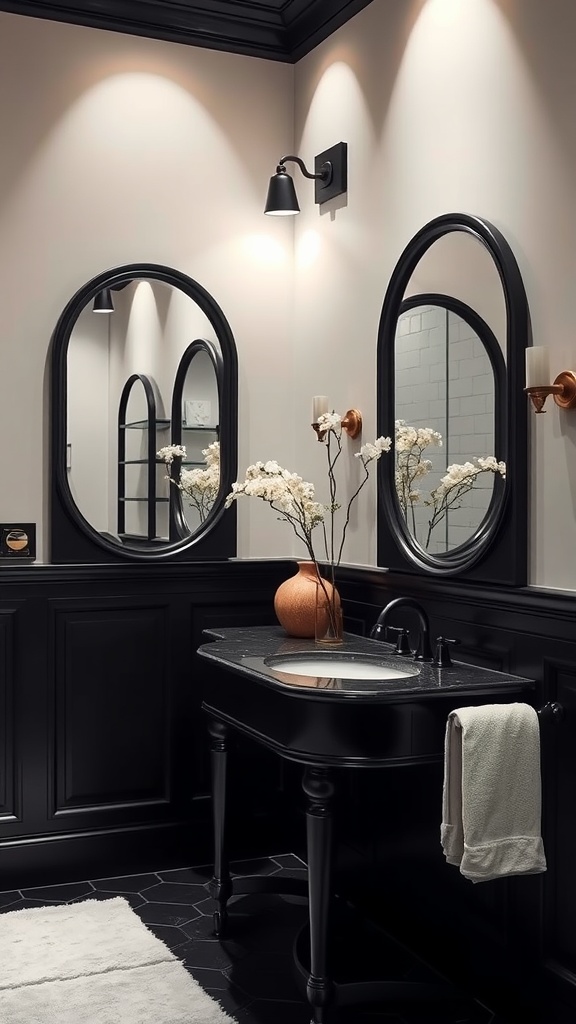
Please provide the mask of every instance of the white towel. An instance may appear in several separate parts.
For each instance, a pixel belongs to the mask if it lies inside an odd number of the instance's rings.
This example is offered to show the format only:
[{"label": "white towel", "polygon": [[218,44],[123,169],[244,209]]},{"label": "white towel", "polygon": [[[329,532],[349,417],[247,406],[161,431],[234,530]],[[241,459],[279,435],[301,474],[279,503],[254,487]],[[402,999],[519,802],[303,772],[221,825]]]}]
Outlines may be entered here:
[{"label": "white towel", "polygon": [[526,704],[512,703],[459,708],[449,714],[446,727],[441,842],[448,863],[458,865],[464,877],[476,882],[512,875],[540,873],[547,869],[541,833],[541,788],[539,722],[536,711]]}]

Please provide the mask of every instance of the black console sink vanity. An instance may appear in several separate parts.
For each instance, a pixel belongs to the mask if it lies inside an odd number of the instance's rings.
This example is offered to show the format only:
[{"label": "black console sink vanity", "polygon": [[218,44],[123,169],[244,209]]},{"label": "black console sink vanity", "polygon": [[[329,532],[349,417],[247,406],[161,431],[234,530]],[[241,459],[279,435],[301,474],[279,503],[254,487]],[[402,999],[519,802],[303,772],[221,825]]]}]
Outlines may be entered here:
[{"label": "black console sink vanity", "polygon": [[450,993],[447,986],[382,980],[340,985],[330,977],[328,941],[329,912],[332,893],[332,804],[336,786],[334,769],[384,767],[432,763],[442,760],[447,715],[454,708],[472,704],[529,702],[535,681],[456,662],[444,669],[394,653],[393,646],[346,633],[343,645],[328,651],[312,641],[289,638],[280,626],[205,630],[211,642],[202,645],[197,653],[216,669],[205,676],[203,699],[211,741],[215,850],[214,876],[210,890],[218,905],[214,926],[220,935],[227,921],[227,903],[230,896],[259,890],[302,894],[300,881],[289,879],[230,877],[225,842],[226,767],[228,730],[238,731],[287,759],[303,765],[302,786],[307,799],[307,846],[309,917],[309,963],[306,968],[308,997],[314,1024],[325,1024],[332,1006],[349,1002],[446,998]]}]

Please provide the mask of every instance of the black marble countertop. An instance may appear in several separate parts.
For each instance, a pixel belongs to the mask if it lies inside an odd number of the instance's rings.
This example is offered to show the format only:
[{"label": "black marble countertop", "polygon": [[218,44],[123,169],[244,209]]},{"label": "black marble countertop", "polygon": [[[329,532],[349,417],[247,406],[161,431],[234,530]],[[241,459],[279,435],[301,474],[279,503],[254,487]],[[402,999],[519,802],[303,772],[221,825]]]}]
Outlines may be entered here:
[{"label": "black marble countertop", "polygon": [[[203,634],[212,640],[198,648],[199,656],[243,676],[248,676],[264,685],[302,697],[333,700],[347,699],[391,702],[458,693],[464,695],[493,694],[495,701],[505,694],[525,694],[535,687],[535,680],[454,661],[451,667],[441,668],[395,653],[393,645],[345,633],[344,643],[336,648],[328,649],[311,640],[290,638],[280,626],[205,629]],[[388,679],[362,678],[360,668],[360,678],[342,678],[331,659],[335,654],[346,663],[347,668],[355,661],[368,662],[410,675]],[[298,672],[298,663],[311,657],[327,660],[326,674],[311,675]],[[290,673],[275,666],[275,662],[288,655],[295,668]]]}]

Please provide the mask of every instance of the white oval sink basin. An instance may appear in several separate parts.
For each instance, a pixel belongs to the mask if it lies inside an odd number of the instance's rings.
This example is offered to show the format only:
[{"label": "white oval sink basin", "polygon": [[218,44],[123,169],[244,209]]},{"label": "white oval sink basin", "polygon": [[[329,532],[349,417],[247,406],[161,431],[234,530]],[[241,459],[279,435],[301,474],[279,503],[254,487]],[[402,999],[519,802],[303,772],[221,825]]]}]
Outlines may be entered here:
[{"label": "white oval sink basin", "polygon": [[336,677],[340,679],[383,680],[399,679],[419,675],[419,669],[411,664],[396,668],[385,662],[376,656],[357,655],[338,652],[324,652],[305,655],[278,655],[265,658],[265,665],[284,673],[317,678]]}]

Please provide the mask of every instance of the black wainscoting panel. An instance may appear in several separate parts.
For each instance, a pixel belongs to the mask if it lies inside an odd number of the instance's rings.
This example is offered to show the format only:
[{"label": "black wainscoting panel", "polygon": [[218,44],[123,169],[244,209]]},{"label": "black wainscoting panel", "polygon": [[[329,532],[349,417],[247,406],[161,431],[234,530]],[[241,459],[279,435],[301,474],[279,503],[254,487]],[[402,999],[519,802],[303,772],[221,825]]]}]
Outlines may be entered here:
[{"label": "black wainscoting panel", "polygon": [[[460,980],[467,980],[489,1003],[532,1024],[576,1019],[576,718],[576,594],[527,587],[512,589],[455,582],[375,570],[360,570],[342,568],[339,583],[346,621],[360,624],[356,632],[368,634],[383,607],[394,598],[407,595],[419,601],[429,616],[432,639],[439,635],[460,639],[461,645],[451,652],[456,659],[536,679],[535,706],[541,709],[547,702],[560,701],[565,711],[560,723],[541,718],[541,758],[543,774],[543,836],[549,871],[535,876],[521,876],[473,885],[444,860],[439,841],[442,771],[434,767],[375,778],[353,793],[353,813],[346,830],[356,848],[349,883],[355,899],[366,901],[374,914],[412,947],[436,951],[439,965]],[[399,608],[389,623],[409,627],[413,642],[417,624],[410,610]],[[551,1004],[558,995],[569,1005],[568,1016],[556,1016]],[[361,821],[370,821],[370,843],[362,841]],[[372,881],[370,891],[358,880],[368,867]]]},{"label": "black wainscoting panel", "polygon": [[73,817],[73,810],[136,806],[142,802],[149,806],[170,802],[171,762],[170,652],[168,608],[140,603],[128,608],[125,602],[99,601],[87,606],[58,607],[53,616],[54,632],[53,692],[54,728],[51,745],[55,766],[53,810],[56,815],[65,811]]},{"label": "black wainscoting panel", "polygon": [[[3,571],[0,607],[0,775],[0,879],[6,888],[114,874],[207,861],[211,855],[208,746],[200,699],[213,678],[196,651],[206,628],[274,623],[273,598],[276,588],[294,569],[292,561],[233,560],[189,565],[32,566]],[[348,772],[337,817],[341,890],[411,947],[500,1008],[521,1011],[524,1024],[557,1024],[548,1002],[560,992],[576,1022],[576,622],[576,595],[530,588],[513,589],[344,567],[338,579],[348,630],[367,635],[385,603],[401,595],[417,598],[429,615],[432,639],[439,635],[461,639],[454,658],[535,678],[535,706],[558,700],[565,714],[558,726],[541,721],[545,842],[548,873],[473,885],[444,860],[439,841],[442,765]],[[234,855],[251,843],[250,855],[274,852],[303,837],[300,779],[272,755],[246,740],[231,751],[231,848]],[[415,624],[407,611],[405,622],[414,635]]]},{"label": "black wainscoting panel", "polygon": [[18,748],[15,715],[15,693],[16,683],[14,671],[15,625],[16,609],[5,609],[0,612],[0,823],[18,820],[20,816],[20,791],[17,785],[20,775],[18,768],[21,753]]},{"label": "black wainscoting panel", "polygon": [[[252,625],[273,621],[273,596],[278,586],[293,570],[293,562],[243,562],[235,560],[180,565],[36,565],[3,570],[0,614],[0,884],[47,884],[54,878],[86,877],[86,867],[113,875],[122,866],[199,863],[211,855],[211,836],[206,727],[200,710],[202,681],[195,652],[208,625]],[[266,833],[257,779],[270,773],[251,756],[254,780],[242,793],[237,809],[252,823],[251,837]],[[246,829],[238,835],[238,849],[245,849]]]},{"label": "black wainscoting panel", "polygon": [[576,727],[576,660],[571,663],[545,658],[545,676],[549,695],[563,706],[563,719],[557,728],[549,728],[545,743],[547,778],[546,830],[548,838],[547,854],[549,866],[546,882],[546,911],[544,946],[546,969],[561,991],[567,986],[571,992],[576,991],[576,930],[574,926],[576,902],[576,753],[575,745]]}]

